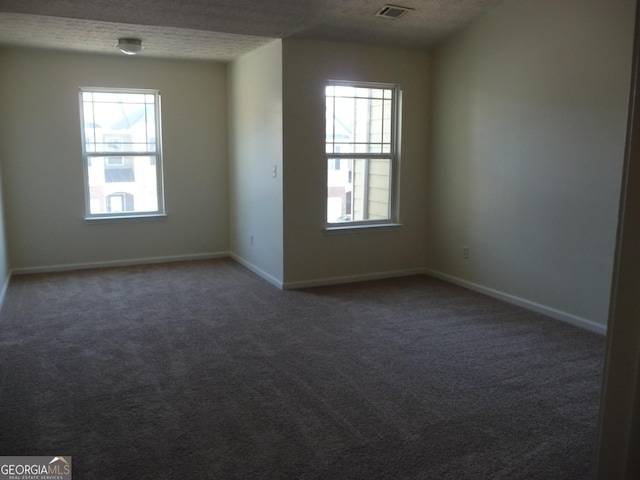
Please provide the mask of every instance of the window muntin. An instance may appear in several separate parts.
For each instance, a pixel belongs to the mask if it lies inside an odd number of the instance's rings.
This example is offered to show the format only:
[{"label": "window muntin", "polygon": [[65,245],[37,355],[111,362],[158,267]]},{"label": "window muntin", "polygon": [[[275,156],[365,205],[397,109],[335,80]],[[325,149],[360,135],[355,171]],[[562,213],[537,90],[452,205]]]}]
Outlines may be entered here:
[{"label": "window muntin", "polygon": [[164,213],[162,172],[160,116],[160,95],[154,90],[106,89],[82,88],[80,94],[85,182],[86,218],[102,218],[155,215]]},{"label": "window muntin", "polygon": [[396,216],[396,203],[395,180],[398,168],[397,147],[398,135],[399,87],[395,85],[336,82],[329,82],[325,89],[326,107],[326,139],[325,143],[327,163],[327,225],[332,226],[386,224],[394,222]]}]

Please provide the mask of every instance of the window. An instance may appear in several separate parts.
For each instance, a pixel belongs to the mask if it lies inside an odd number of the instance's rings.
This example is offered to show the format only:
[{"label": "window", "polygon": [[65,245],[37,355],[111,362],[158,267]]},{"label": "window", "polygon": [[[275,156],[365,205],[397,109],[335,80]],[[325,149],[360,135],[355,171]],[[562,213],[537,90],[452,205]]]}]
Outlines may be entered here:
[{"label": "window", "polygon": [[85,182],[86,218],[129,217],[164,214],[161,147],[160,106],[160,95],[156,90],[105,89],[83,88],[80,93]]},{"label": "window", "polygon": [[327,225],[333,226],[389,224],[397,221],[396,178],[398,174],[398,127],[400,88],[396,85],[338,82],[329,82],[325,89],[326,107],[327,208]]}]

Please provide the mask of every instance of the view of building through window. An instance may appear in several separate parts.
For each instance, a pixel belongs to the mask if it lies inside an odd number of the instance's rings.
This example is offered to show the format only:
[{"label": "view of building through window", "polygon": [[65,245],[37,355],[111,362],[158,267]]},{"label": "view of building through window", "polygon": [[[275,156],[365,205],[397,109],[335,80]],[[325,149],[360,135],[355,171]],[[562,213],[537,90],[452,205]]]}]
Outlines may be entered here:
[{"label": "view of building through window", "polygon": [[398,95],[398,87],[391,85],[374,85],[338,82],[327,85],[325,90],[326,104],[327,203],[327,224],[352,222],[378,223],[391,221],[393,216],[393,175],[396,168],[396,122]]},{"label": "view of building through window", "polygon": [[81,89],[83,139],[83,154],[85,161],[85,187],[87,202],[87,217],[131,216],[163,213],[162,175],[160,149],[159,96],[158,91]]}]

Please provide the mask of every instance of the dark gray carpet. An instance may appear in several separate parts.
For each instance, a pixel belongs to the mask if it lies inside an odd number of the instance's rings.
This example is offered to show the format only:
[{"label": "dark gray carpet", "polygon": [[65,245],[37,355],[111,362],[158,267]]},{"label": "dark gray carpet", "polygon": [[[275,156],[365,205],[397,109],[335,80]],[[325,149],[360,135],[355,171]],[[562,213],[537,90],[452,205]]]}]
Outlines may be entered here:
[{"label": "dark gray carpet", "polygon": [[75,479],[545,479],[589,479],[595,440],[604,338],[423,275],[298,291],[279,291],[232,261],[221,260],[13,277],[0,318],[0,455],[72,455]]}]

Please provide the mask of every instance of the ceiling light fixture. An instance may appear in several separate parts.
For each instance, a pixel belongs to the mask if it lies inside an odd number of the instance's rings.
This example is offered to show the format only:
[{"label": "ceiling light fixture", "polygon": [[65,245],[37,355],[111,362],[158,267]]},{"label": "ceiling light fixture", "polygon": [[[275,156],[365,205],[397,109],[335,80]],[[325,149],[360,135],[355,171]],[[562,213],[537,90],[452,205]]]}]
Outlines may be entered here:
[{"label": "ceiling light fixture", "polygon": [[119,50],[125,54],[130,55],[134,55],[138,53],[142,50],[142,43],[140,39],[132,38],[119,38],[116,46]]}]

